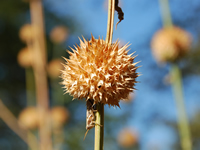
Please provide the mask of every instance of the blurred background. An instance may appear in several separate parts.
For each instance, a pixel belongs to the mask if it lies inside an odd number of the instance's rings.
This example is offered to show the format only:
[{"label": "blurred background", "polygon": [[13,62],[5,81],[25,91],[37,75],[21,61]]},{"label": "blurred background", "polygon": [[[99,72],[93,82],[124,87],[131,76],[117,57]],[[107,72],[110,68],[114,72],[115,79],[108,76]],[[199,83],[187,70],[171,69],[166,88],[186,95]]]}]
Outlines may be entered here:
[{"label": "blurred background", "polygon": [[[86,39],[90,39],[92,33],[96,39],[103,36],[105,40],[107,27],[107,0],[55,0],[43,0],[42,2],[35,0],[1,0],[0,3],[0,115],[0,150],[18,150],[39,149],[34,142],[37,143],[42,135],[52,137],[47,141],[40,141],[51,143],[49,149],[58,150],[92,150],[94,143],[94,129],[90,130],[84,142],[86,111],[86,105],[85,101],[76,100],[72,101],[72,97],[64,93],[59,76],[62,68],[63,56],[68,57],[66,49],[80,43],[78,37],[84,36]],[[142,61],[137,65],[141,67],[136,71],[141,74],[137,79],[136,90],[130,97],[129,101],[120,103],[121,108],[105,107],[105,137],[104,150],[181,150],[181,145],[177,122],[177,109],[169,79],[169,70],[170,66],[167,64],[158,64],[152,54],[151,47],[151,42],[155,33],[163,27],[163,23],[161,7],[159,0],[145,0],[141,1],[133,0],[120,0],[119,5],[122,9],[124,13],[124,20],[118,24],[117,30],[114,30],[113,41],[120,40],[121,45],[131,42],[130,53],[136,51],[137,56],[135,61]],[[182,72],[183,92],[185,103],[186,113],[188,118],[192,141],[193,150],[200,150],[200,144],[200,63],[200,0],[169,0],[170,13],[173,24],[188,32],[191,36],[192,40],[189,53],[178,62]],[[30,49],[37,49],[38,44],[43,51],[41,55],[45,57],[45,63],[39,56],[32,54]],[[47,128],[43,134],[40,122],[41,116],[45,117]],[[38,98],[37,89],[42,82],[45,86],[39,92],[44,94],[43,98]],[[39,71],[44,78],[41,82],[34,78],[34,73]],[[44,29],[39,29],[35,26],[31,26],[30,23],[37,25]],[[115,24],[118,22],[117,13],[115,13]],[[38,103],[40,108],[44,108],[44,112],[37,109]],[[37,66],[37,62],[41,63],[41,68]],[[35,37],[42,38],[35,42]],[[41,12],[40,12],[43,8],[43,17]]]}]

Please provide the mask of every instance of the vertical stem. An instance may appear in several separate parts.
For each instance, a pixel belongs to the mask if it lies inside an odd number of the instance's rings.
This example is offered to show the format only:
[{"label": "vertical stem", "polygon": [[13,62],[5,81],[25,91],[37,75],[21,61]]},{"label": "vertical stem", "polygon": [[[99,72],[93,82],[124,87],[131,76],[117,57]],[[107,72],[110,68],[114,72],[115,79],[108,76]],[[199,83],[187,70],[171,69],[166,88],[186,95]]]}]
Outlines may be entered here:
[{"label": "vertical stem", "polygon": [[41,0],[30,0],[31,25],[32,24],[35,28],[33,29],[37,30],[34,32],[37,33],[33,40],[33,52],[35,60],[33,66],[34,73],[35,79],[36,92],[37,104],[38,109],[40,113],[40,125],[39,129],[40,141],[40,150],[51,150],[52,148],[51,134],[50,123],[50,119],[48,114],[49,108],[48,84],[47,80],[46,69],[46,49],[45,42],[44,27],[44,23],[42,3]]},{"label": "vertical stem", "polygon": [[112,43],[113,28],[114,22],[114,18],[115,4],[115,0],[109,0],[108,3],[108,7],[109,5],[108,10],[108,14],[107,29],[106,42],[110,44]]},{"label": "vertical stem", "polygon": [[[103,145],[104,129],[104,104],[98,103],[97,106],[97,111],[95,115],[96,115],[96,123],[99,123],[95,125],[95,150],[103,150],[103,147],[104,143]],[[100,125],[102,126],[99,126]]]},{"label": "vertical stem", "polygon": [[172,80],[172,85],[176,102],[178,114],[178,125],[181,141],[181,145],[183,150],[192,150],[191,137],[189,129],[189,124],[188,122],[186,113],[185,108],[183,95],[182,90],[181,73],[178,66],[176,64],[172,64],[171,70],[171,74],[173,81]]},{"label": "vertical stem", "polygon": [[162,17],[163,21],[163,26],[166,27],[172,27],[173,25],[171,17],[169,5],[168,0],[159,0],[161,8]]},{"label": "vertical stem", "polygon": [[[191,137],[189,129],[189,125],[185,109],[184,101],[182,89],[182,79],[181,74],[179,68],[177,64],[172,64],[171,69],[171,75],[173,79],[172,85],[174,93],[176,103],[177,107],[178,115],[178,125],[180,136],[182,149],[185,150],[192,150]],[[161,9],[163,21],[163,24],[165,28],[168,27],[172,27],[173,25],[170,12],[168,0],[159,0],[160,2]]]},{"label": "vertical stem", "polygon": [[[104,104],[98,103],[97,104],[97,111],[95,115],[96,115],[96,122],[97,124],[95,126],[95,150],[103,150],[103,147],[104,143],[103,145],[104,133]],[[112,42],[113,29],[114,21],[115,2],[115,0],[109,0],[108,3],[108,16],[107,29],[106,42],[109,44],[113,43]],[[100,125],[102,126],[99,126]]]}]

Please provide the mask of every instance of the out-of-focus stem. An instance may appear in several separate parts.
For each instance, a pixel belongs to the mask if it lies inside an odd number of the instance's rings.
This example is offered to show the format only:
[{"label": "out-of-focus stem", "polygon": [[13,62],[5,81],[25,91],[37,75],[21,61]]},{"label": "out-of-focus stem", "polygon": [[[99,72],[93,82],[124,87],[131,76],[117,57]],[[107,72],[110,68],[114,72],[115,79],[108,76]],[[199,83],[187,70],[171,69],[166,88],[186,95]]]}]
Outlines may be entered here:
[{"label": "out-of-focus stem", "polygon": [[40,141],[40,150],[51,150],[52,148],[51,132],[50,125],[50,118],[48,114],[49,108],[48,84],[47,82],[46,67],[46,48],[45,44],[44,25],[43,12],[41,0],[30,0],[31,23],[35,28],[33,29],[38,30],[34,32],[37,33],[33,40],[32,46],[33,45],[34,62],[33,67],[35,78],[36,94],[38,111],[40,112],[40,125],[39,129]]},{"label": "out-of-focus stem", "polygon": [[176,102],[177,109],[178,113],[178,125],[181,141],[181,145],[183,150],[192,150],[191,135],[190,136],[189,125],[185,109],[184,100],[182,90],[181,73],[179,68],[176,64],[172,64],[171,70],[172,84],[175,98]]},{"label": "out-of-focus stem", "polygon": [[[189,129],[189,125],[185,109],[183,94],[182,89],[182,79],[180,70],[177,64],[173,63],[171,67],[171,75],[173,79],[172,84],[173,89],[176,103],[177,107],[178,115],[178,122],[179,132],[181,140],[181,145],[183,150],[192,150],[191,136],[190,133]],[[161,10],[162,14],[163,24],[165,28],[170,27],[174,26],[173,25],[170,12],[168,0],[159,0],[160,2]]]},{"label": "out-of-focus stem", "polygon": [[[7,124],[9,128],[19,136],[31,149],[32,150],[38,150],[37,140],[35,136],[29,131],[23,129],[19,126],[17,118],[11,113],[9,109],[5,106],[1,100],[0,98],[0,118]],[[27,138],[27,132],[28,134],[28,135],[31,139],[31,141],[28,141]]]},{"label": "out-of-focus stem", "polygon": [[[95,115],[96,115],[96,122],[97,124],[95,126],[95,150],[103,150],[104,144],[103,145],[104,137],[104,104],[98,103],[97,104],[97,111]],[[107,29],[106,42],[109,44],[113,43],[112,42],[113,29],[114,21],[115,2],[115,0],[109,0],[108,3],[108,14]],[[100,125],[102,126],[99,126]]]},{"label": "out-of-focus stem", "polygon": [[26,93],[27,97],[26,95],[27,99],[27,106],[34,105],[35,105],[35,101],[33,101],[34,97],[32,92],[34,92],[34,88],[36,88],[34,86],[33,73],[31,68],[27,68],[25,69],[26,75]]},{"label": "out-of-focus stem", "polygon": [[172,27],[173,25],[171,17],[169,5],[168,0],[159,0],[161,8],[161,10],[163,21],[163,26],[166,27]]}]

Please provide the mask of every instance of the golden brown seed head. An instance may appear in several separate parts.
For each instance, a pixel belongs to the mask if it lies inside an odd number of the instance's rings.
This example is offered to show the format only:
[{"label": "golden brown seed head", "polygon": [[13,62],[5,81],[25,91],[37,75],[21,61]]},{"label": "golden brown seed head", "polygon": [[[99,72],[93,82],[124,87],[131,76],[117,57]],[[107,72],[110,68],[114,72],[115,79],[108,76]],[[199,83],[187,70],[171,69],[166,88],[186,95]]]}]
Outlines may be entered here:
[{"label": "golden brown seed head", "polygon": [[19,35],[22,41],[27,42],[29,42],[33,40],[39,33],[39,29],[37,27],[30,24],[25,24],[25,25],[21,27]]},{"label": "golden brown seed head", "polygon": [[164,28],[160,30],[154,35],[151,43],[152,51],[153,54],[155,58],[158,62],[165,62],[169,61],[172,62],[180,58],[185,55],[188,51],[190,47],[191,43],[191,38],[189,34],[190,33],[188,33],[182,29],[174,26],[175,27]]},{"label": "golden brown seed head", "polygon": [[54,128],[59,128],[63,126],[69,119],[70,115],[68,110],[65,108],[61,106],[55,106],[57,107],[53,107],[51,110],[51,114],[52,122]]},{"label": "golden brown seed head", "polygon": [[67,38],[69,34],[68,31],[68,29],[64,26],[58,26],[54,28],[53,28],[50,34],[50,38],[52,41],[52,42],[56,43],[60,43],[64,42]]},{"label": "golden brown seed head", "polygon": [[35,129],[39,127],[39,114],[36,107],[29,107],[25,108],[20,114],[19,117],[19,124],[22,128],[29,129]]},{"label": "golden brown seed head", "polygon": [[138,142],[138,136],[136,132],[131,130],[132,129],[126,128],[125,128],[121,130],[118,135],[117,140],[120,146],[125,147],[130,147],[134,145]]},{"label": "golden brown seed head", "polygon": [[99,102],[110,105],[115,106],[119,106],[119,101],[127,99],[130,92],[134,91],[134,88],[138,74],[136,72],[137,67],[136,66],[137,63],[133,63],[135,57],[131,57],[131,55],[127,55],[128,52],[127,49],[130,46],[127,44],[121,48],[118,47],[119,43],[118,41],[111,45],[100,39],[96,39],[92,36],[92,40],[86,41],[83,37],[83,41],[80,39],[80,46],[76,45],[75,49],[72,49],[73,53],[69,51],[70,56],[66,63],[64,66],[65,68],[62,72],[62,83],[67,93],[71,94],[75,98],[79,99],[86,98],[86,100],[93,99],[95,103]]},{"label": "golden brown seed head", "polygon": [[34,64],[32,64],[33,62],[33,55],[31,49],[30,49],[26,47],[26,48],[21,49],[19,53],[18,54],[17,59],[20,66],[25,68],[30,67]]},{"label": "golden brown seed head", "polygon": [[47,69],[48,73],[51,78],[58,78],[59,75],[60,77],[61,72],[62,71],[59,71],[64,69],[63,64],[62,66],[63,61],[64,60],[60,59],[56,58],[58,59],[54,59],[49,62]]}]

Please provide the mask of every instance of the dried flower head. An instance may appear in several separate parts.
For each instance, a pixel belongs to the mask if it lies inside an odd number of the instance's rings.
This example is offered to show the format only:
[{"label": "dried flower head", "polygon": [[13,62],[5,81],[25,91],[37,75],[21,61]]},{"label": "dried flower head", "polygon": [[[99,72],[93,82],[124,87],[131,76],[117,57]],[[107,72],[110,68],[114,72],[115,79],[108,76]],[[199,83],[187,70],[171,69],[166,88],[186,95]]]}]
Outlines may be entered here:
[{"label": "dried flower head", "polygon": [[125,128],[121,130],[118,135],[117,140],[120,146],[125,147],[130,147],[134,145],[138,142],[138,134],[136,132],[129,128]]},{"label": "dried flower head", "polygon": [[62,66],[63,60],[58,58],[56,59],[54,59],[49,62],[47,69],[48,73],[51,78],[58,78],[59,75],[60,77],[61,72],[59,71],[64,69],[63,64]]},{"label": "dried flower head", "polygon": [[122,102],[127,103],[133,102],[134,98],[135,100],[135,94],[137,93],[130,93],[127,100]]},{"label": "dried flower head", "polygon": [[130,92],[132,92],[135,88],[136,78],[138,75],[136,72],[137,67],[136,66],[137,63],[133,63],[135,57],[132,57],[133,53],[129,55],[126,54],[128,53],[127,48],[130,46],[127,44],[121,48],[118,47],[119,43],[118,41],[113,44],[108,44],[102,39],[96,39],[92,36],[91,41],[86,41],[83,37],[83,42],[80,38],[80,46],[76,45],[75,49],[71,48],[74,53],[69,51],[70,56],[69,59],[64,58],[67,62],[64,66],[65,68],[62,72],[62,76],[64,88],[66,89],[66,93],[70,93],[74,98],[82,99],[80,98],[93,99],[95,103],[100,102],[104,104],[115,106],[119,106],[119,101],[127,99]]},{"label": "dried flower head", "polygon": [[152,51],[153,54],[157,61],[163,63],[161,62],[165,62],[169,61],[172,62],[180,58],[185,55],[188,51],[190,47],[191,43],[191,38],[189,34],[184,30],[178,27],[173,26],[175,27],[164,28],[160,30],[154,35],[151,43]]},{"label": "dried flower head", "polygon": [[39,29],[37,27],[30,24],[25,24],[25,25],[21,27],[19,35],[22,41],[27,42],[29,42],[33,40],[33,38],[35,38],[39,33]]},{"label": "dried flower head", "polygon": [[68,110],[65,108],[61,106],[55,106],[57,107],[53,107],[51,110],[51,114],[52,122],[54,128],[59,128],[63,126],[69,119],[70,115]]},{"label": "dried flower head", "polygon": [[25,68],[30,67],[32,66],[33,60],[33,55],[31,49],[30,49],[26,47],[26,48],[21,49],[19,53],[18,54],[17,58],[19,65]]},{"label": "dried flower head", "polygon": [[39,125],[39,119],[38,115],[39,117],[38,113],[39,114],[36,107],[28,107],[26,108],[20,113],[19,118],[19,124],[22,128],[29,129],[36,129]]},{"label": "dried flower head", "polygon": [[50,38],[52,41],[52,42],[56,43],[60,43],[64,42],[67,38],[69,33],[68,34],[68,29],[64,26],[58,26],[54,28],[53,28],[51,32],[50,33]]}]

